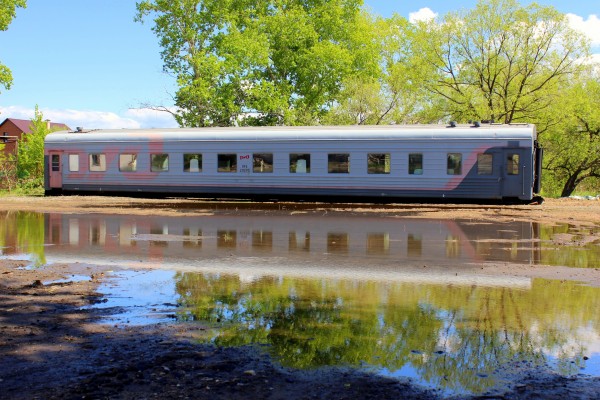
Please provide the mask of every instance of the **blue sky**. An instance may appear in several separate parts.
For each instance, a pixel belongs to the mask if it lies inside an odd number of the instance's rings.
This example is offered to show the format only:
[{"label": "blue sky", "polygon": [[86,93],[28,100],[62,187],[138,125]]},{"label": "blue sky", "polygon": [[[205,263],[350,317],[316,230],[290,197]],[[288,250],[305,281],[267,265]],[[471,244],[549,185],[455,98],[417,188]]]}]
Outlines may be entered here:
[{"label": "blue sky", "polygon": [[[163,73],[158,40],[151,31],[151,21],[141,24],[133,22],[136,0],[28,0],[27,9],[20,9],[8,30],[0,33],[0,61],[12,70],[14,80],[11,90],[0,89],[0,121],[8,117],[31,119],[35,105],[39,106],[45,117],[53,121],[67,123],[70,127],[105,128],[175,127],[176,123],[169,114],[140,109],[141,104],[172,106],[171,96],[176,90],[173,78]],[[476,0],[403,0],[387,1],[365,0],[365,5],[373,12],[385,16],[397,13],[408,18],[434,14],[443,15],[449,11],[474,7]],[[594,50],[600,60],[600,0],[538,0],[539,4],[550,5],[569,15],[574,26],[586,31],[594,43]]]}]

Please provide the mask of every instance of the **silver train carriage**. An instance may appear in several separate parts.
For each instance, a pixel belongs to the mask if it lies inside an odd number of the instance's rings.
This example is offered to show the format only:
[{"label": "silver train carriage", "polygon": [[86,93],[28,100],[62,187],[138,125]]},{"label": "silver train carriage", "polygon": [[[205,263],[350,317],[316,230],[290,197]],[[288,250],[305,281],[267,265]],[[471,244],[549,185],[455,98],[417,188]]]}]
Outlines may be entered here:
[{"label": "silver train carriage", "polygon": [[471,126],[388,126],[216,128],[181,129],[99,130],[50,133],[45,140],[45,188],[47,194],[68,193],[114,193],[171,196],[176,195],[190,195],[212,197],[278,198],[285,197],[302,199],[311,197],[380,198],[515,199],[529,201],[540,191],[542,149],[537,144],[536,126],[527,124],[511,125],[484,124]]}]

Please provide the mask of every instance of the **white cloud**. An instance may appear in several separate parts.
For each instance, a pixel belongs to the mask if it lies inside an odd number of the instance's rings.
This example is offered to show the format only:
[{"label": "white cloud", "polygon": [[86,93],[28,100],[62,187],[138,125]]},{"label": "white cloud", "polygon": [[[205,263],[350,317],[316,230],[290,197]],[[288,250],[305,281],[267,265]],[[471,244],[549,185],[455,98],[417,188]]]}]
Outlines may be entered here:
[{"label": "white cloud", "polygon": [[[172,128],[178,126],[172,114],[166,111],[161,111],[143,108],[133,108],[128,110],[125,114],[132,119],[139,122],[142,128]],[[175,108],[171,108],[170,111],[175,112]]]},{"label": "white cloud", "polygon": [[588,37],[589,37],[592,43],[592,46],[600,46],[600,20],[597,15],[592,14],[585,20],[580,16],[574,14],[568,13],[567,16],[570,26],[574,29],[579,31],[583,33]]},{"label": "white cloud", "polygon": [[594,54],[592,54],[590,62],[592,65],[594,72],[600,76],[600,54],[598,53]]},{"label": "white cloud", "polygon": [[[569,27],[581,33],[590,40],[592,54],[588,57],[578,59],[577,62],[584,64],[591,64],[596,72],[600,73],[600,20],[597,15],[593,14],[589,15],[586,21],[583,17],[570,13],[566,14]],[[549,28],[540,23],[539,22],[537,29],[542,32]],[[555,47],[561,45],[558,40]]]},{"label": "white cloud", "polygon": [[[131,109],[126,111],[121,115],[111,112],[87,110],[81,110],[65,109],[61,110],[40,108],[44,118],[57,123],[63,123],[74,129],[77,127],[82,127],[88,129],[118,129],[157,128],[178,127],[174,119],[169,113],[143,109]],[[6,118],[31,119],[34,117],[34,109],[15,106],[8,107],[0,107],[0,121]]]},{"label": "white cloud", "polygon": [[434,12],[429,8],[425,7],[418,10],[419,11],[409,13],[409,20],[411,23],[424,22],[429,21],[435,19],[438,15],[439,14]]}]

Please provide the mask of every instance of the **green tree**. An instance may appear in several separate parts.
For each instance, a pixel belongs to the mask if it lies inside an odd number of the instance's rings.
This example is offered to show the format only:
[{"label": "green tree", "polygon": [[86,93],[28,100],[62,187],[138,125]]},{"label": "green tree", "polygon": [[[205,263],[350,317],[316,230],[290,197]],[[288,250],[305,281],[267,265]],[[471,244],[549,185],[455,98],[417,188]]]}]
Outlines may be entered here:
[{"label": "green tree", "polygon": [[582,182],[600,178],[600,113],[600,75],[585,75],[562,89],[553,106],[548,108],[548,113],[554,114],[560,122],[553,126],[543,138],[543,143],[546,148],[545,165],[547,185],[553,193],[569,197]]},{"label": "green tree", "polygon": [[392,123],[397,124],[424,122],[419,114],[427,94],[424,88],[425,81],[431,76],[431,71],[427,71],[426,65],[418,64],[419,60],[415,54],[416,27],[401,16],[395,15],[388,19],[378,18],[365,18],[361,31],[364,41],[370,43],[372,60],[376,60],[377,67],[359,76],[350,76],[342,82],[342,89],[327,121],[334,124],[356,124],[375,125]]},{"label": "green tree", "polygon": [[[26,0],[0,0],[0,31],[4,31],[8,29],[8,27],[16,15],[16,9],[20,7],[25,9],[26,5]],[[3,87],[8,90],[12,84],[12,75],[10,69],[6,66],[0,63],[0,87]]]},{"label": "green tree", "polygon": [[4,153],[5,144],[0,142],[0,191],[5,189],[9,191],[13,190],[15,187],[17,182],[16,171],[16,161]]},{"label": "green tree", "polygon": [[439,23],[434,21],[422,25],[420,42],[423,47],[417,53],[423,56],[422,63],[434,66],[437,72],[428,86],[433,94],[443,100],[444,114],[459,121],[478,120],[490,120],[503,123],[522,122],[535,122],[540,124],[539,130],[544,132],[547,124],[554,122],[539,118],[554,99],[554,95],[562,84],[578,74],[582,69],[581,59],[589,54],[589,44],[583,35],[569,28],[566,16],[552,8],[534,3],[523,7],[515,0],[480,0],[474,9],[449,13]]},{"label": "green tree", "polygon": [[34,118],[31,121],[30,129],[31,133],[22,135],[18,142],[18,148],[16,157],[17,163],[17,175],[21,186],[35,187],[43,185],[44,169],[44,139],[51,131],[41,112],[36,105]]},{"label": "green tree", "polygon": [[178,111],[173,114],[181,126],[224,126],[236,124],[315,124],[325,115],[341,90],[341,81],[350,76],[360,76],[371,71],[376,64],[360,34],[362,0],[234,0],[146,0],[137,3],[137,20],[142,21],[149,16],[153,17],[154,25],[152,29],[159,38],[164,71],[175,76],[179,88],[174,97]]}]

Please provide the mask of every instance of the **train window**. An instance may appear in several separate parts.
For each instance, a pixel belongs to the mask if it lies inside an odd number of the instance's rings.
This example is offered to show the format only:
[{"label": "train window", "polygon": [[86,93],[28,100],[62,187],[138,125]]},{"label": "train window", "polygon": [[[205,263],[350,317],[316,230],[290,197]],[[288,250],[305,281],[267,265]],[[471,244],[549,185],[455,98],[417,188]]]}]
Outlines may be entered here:
[{"label": "train window", "polygon": [[217,230],[217,248],[224,248],[235,249],[237,246],[237,230]]},{"label": "train window", "polygon": [[89,154],[89,170],[92,172],[102,172],[106,171],[106,155],[101,153],[91,153],[93,154]]},{"label": "train window", "polygon": [[229,172],[233,173],[237,171],[237,154],[218,154],[218,172]]},{"label": "train window", "polygon": [[151,161],[150,159],[151,165],[151,172],[165,172],[169,170],[169,158],[168,154],[151,154]]},{"label": "train window", "polygon": [[493,154],[485,154],[481,153],[477,155],[477,171],[478,175],[493,175]]},{"label": "train window", "polygon": [[72,172],[78,172],[79,170],[79,154],[69,154],[69,159],[68,157],[69,163],[69,171]]},{"label": "train window", "polygon": [[385,254],[389,253],[390,247],[390,242],[389,233],[368,233],[367,236],[366,246],[366,250],[367,254],[374,255],[381,254]]},{"label": "train window", "polygon": [[182,244],[184,248],[202,248],[202,230],[197,228],[184,228],[183,231],[184,240]]},{"label": "train window", "polygon": [[184,168],[184,172],[202,172],[202,154],[184,154],[183,157]]},{"label": "train window", "polygon": [[328,154],[328,173],[350,173],[350,154]]},{"label": "train window", "polygon": [[369,174],[389,174],[391,166],[391,157],[390,153],[383,153],[381,154],[368,154],[367,163],[367,170]]},{"label": "train window", "polygon": [[253,172],[258,173],[273,173],[273,153],[253,153]]},{"label": "train window", "polygon": [[408,257],[422,257],[422,246],[423,248],[422,239],[422,234],[408,234],[407,239],[407,253]]},{"label": "train window", "polygon": [[327,253],[334,253],[345,254],[349,251],[350,245],[350,238],[348,233],[327,233]]},{"label": "train window", "polygon": [[120,154],[119,157],[119,171],[124,172],[135,172],[137,168],[137,154]]},{"label": "train window", "polygon": [[509,154],[507,157],[507,174],[510,175],[518,175],[519,173],[519,154]]},{"label": "train window", "polygon": [[290,231],[288,237],[288,249],[291,251],[310,251],[310,231],[302,232]]},{"label": "train window", "polygon": [[423,154],[419,153],[411,153],[408,158],[409,162],[408,169],[409,169],[408,173],[411,175],[422,175],[423,173]]},{"label": "train window", "polygon": [[52,171],[57,172],[61,171],[60,170],[60,155],[56,154],[51,155]]},{"label": "train window", "polygon": [[299,153],[295,154],[289,154],[289,161],[290,173],[310,173],[310,158],[311,160],[310,154],[304,154]]},{"label": "train window", "polygon": [[462,173],[462,154],[458,153],[448,153],[447,156],[447,174],[450,175],[461,175]]}]

